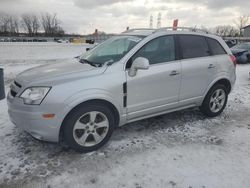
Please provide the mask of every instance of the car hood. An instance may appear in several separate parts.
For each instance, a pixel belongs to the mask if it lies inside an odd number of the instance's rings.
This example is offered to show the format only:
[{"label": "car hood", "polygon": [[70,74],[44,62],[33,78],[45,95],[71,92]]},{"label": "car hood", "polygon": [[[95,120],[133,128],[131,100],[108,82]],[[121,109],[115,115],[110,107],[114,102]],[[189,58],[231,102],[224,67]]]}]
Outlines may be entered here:
[{"label": "car hood", "polygon": [[74,59],[70,59],[72,60],[63,60],[57,63],[49,64],[44,65],[29,69],[19,74],[15,80],[22,83],[22,84],[37,83],[44,83],[48,82],[52,84],[51,85],[55,82],[62,82],[69,81],[73,79],[81,78],[95,75],[100,74],[104,72],[106,68],[105,66],[98,68],[100,67],[95,67],[88,64],[84,64],[80,63]]},{"label": "car hood", "polygon": [[231,48],[232,53],[235,54],[246,52],[249,50],[243,49],[235,49]]}]

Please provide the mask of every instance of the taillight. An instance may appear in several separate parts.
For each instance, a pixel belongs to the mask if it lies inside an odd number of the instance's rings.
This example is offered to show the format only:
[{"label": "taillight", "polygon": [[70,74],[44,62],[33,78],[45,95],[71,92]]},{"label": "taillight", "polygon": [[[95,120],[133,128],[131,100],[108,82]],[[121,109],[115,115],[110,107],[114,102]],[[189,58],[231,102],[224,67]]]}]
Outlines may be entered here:
[{"label": "taillight", "polygon": [[230,55],[230,58],[234,65],[235,67],[237,63],[236,57],[234,55]]}]

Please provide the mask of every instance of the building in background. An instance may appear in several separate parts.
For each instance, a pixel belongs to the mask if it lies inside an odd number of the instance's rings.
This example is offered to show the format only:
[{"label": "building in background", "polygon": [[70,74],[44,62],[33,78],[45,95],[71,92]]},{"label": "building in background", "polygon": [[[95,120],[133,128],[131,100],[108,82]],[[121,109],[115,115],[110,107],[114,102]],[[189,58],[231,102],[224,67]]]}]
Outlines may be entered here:
[{"label": "building in background", "polygon": [[75,44],[84,43],[86,43],[86,39],[83,37],[76,37],[78,38],[73,38],[69,41]]},{"label": "building in background", "polygon": [[250,37],[250,25],[243,27],[244,32],[243,33],[243,37]]}]

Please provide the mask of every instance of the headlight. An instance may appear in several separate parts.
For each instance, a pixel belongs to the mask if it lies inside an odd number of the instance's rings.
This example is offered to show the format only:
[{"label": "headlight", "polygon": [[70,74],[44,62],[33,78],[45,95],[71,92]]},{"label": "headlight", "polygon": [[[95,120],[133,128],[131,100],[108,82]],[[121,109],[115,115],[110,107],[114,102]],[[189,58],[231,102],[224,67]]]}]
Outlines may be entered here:
[{"label": "headlight", "polygon": [[31,88],[27,88],[20,96],[20,98],[22,98],[24,102],[24,104],[34,105],[38,105],[41,104],[42,101],[45,97],[49,91],[50,89],[50,87],[29,87]]}]

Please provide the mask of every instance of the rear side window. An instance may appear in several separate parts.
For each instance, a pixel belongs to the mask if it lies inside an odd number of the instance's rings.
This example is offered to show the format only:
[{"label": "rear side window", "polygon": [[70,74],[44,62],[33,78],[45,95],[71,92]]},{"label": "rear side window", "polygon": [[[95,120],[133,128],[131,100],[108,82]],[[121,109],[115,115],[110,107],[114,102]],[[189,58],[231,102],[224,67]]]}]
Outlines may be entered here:
[{"label": "rear side window", "polygon": [[210,53],[208,45],[206,41],[205,37],[200,36],[188,35],[181,35],[180,37],[179,35],[180,44],[182,51],[182,58],[185,59],[192,58],[205,57],[210,55]]},{"label": "rear side window", "polygon": [[211,50],[212,54],[213,55],[217,55],[226,54],[226,52],[219,42],[217,40],[209,38],[206,38]]}]

